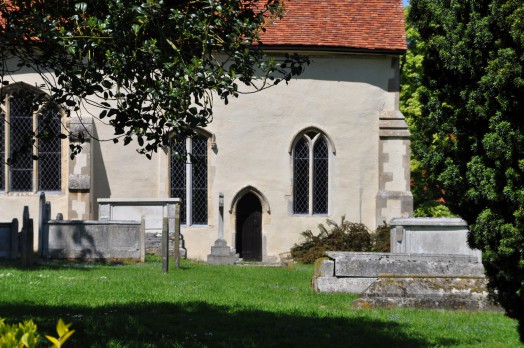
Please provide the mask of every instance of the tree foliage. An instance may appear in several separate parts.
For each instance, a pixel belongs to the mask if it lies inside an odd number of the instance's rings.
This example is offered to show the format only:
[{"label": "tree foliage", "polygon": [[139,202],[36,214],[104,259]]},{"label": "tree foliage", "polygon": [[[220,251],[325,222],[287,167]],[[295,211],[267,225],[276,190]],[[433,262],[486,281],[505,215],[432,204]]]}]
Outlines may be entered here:
[{"label": "tree foliage", "polygon": [[281,17],[284,9],[280,0],[95,0],[87,2],[76,0],[14,0],[0,2],[0,15],[3,21],[0,31],[2,69],[0,73],[3,85],[18,80],[17,74],[27,69],[41,74],[49,94],[46,101],[65,107],[68,113],[85,113],[94,107],[97,111],[96,116],[114,127],[114,143],[122,139],[125,145],[136,139],[141,153],[151,156],[152,152],[165,145],[169,136],[176,134],[181,136],[190,135],[196,127],[205,127],[212,119],[213,98],[219,98],[227,104],[229,98],[239,96],[239,83],[260,90],[301,73],[308,58],[295,55],[276,60],[267,57],[261,49],[260,36],[270,22]]},{"label": "tree foliage", "polygon": [[[400,110],[405,117],[407,123],[412,131],[411,140],[412,146],[416,147],[419,139],[416,132],[413,132],[414,126],[418,123],[422,113],[422,104],[420,100],[420,95],[424,93],[424,87],[422,83],[424,54],[426,50],[425,42],[421,40],[418,32],[408,20],[406,23],[406,37],[408,46],[408,50],[403,58],[401,69]],[[412,153],[411,164],[411,190],[414,200],[414,210],[413,215],[417,217],[448,217],[452,215],[442,201],[442,193],[438,187],[429,188],[433,183],[429,180],[425,170],[421,165],[420,160],[416,157],[416,153]],[[407,16],[409,6],[405,11]]]},{"label": "tree foliage", "polygon": [[[422,83],[424,55],[426,51],[426,46],[425,42],[421,40],[418,32],[408,20],[406,23],[406,37],[408,46],[408,50],[403,58],[401,70],[400,110],[405,117],[407,123],[411,130],[411,141],[412,147],[417,147],[419,141],[423,141],[414,128],[420,121],[423,106],[420,100],[420,96],[424,93],[425,88]],[[421,164],[415,153],[412,153],[411,164],[411,191],[413,195],[414,203],[414,208],[413,215],[416,217],[449,217],[453,216],[442,197],[442,191],[439,186],[429,187],[435,183],[429,178],[425,169]],[[406,10],[406,17],[409,10],[409,5]]]},{"label": "tree foliage", "polygon": [[419,33],[425,48],[421,96],[422,114],[412,124],[416,138],[413,149],[433,184],[442,188],[445,199],[452,211],[466,219],[470,225],[471,231],[469,238],[470,245],[483,250],[483,261],[489,281],[490,294],[506,309],[508,316],[518,319],[521,338],[524,338],[524,127],[522,120],[524,113],[524,3],[520,0],[412,0],[408,19]]},{"label": "tree foliage", "polygon": [[[406,25],[406,38],[408,46],[408,50],[403,58],[401,69],[400,111],[404,114],[408,123],[414,122],[421,116],[422,110],[422,106],[419,97],[423,89],[422,82],[422,67],[426,45],[420,38],[418,31],[407,20]],[[406,8],[406,17],[408,10]]]}]

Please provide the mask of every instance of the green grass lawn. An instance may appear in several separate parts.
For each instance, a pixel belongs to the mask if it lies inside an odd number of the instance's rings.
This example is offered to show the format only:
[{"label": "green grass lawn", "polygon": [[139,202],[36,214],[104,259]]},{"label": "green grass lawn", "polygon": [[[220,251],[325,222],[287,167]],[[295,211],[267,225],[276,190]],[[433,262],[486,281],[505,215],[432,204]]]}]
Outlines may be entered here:
[{"label": "green grass lawn", "polygon": [[41,334],[53,334],[58,317],[77,330],[65,347],[299,347],[519,347],[516,330],[516,322],[507,318],[502,313],[436,311],[403,309],[387,310],[357,310],[350,306],[356,296],[313,293],[310,287],[312,267],[299,265],[294,269],[247,266],[215,266],[184,261],[180,270],[171,268],[169,274],[162,274],[160,260],[150,258],[144,264],[95,264],[54,262],[37,265],[30,269],[22,269],[5,262],[0,264],[0,315],[10,323],[32,318],[38,326]]}]

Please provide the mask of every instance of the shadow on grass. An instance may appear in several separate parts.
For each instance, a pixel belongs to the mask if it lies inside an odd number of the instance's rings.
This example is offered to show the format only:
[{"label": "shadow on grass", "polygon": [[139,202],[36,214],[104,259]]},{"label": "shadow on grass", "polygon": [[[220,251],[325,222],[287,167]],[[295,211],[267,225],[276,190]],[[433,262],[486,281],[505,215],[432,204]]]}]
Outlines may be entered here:
[{"label": "shadow on grass", "polygon": [[138,261],[101,260],[90,260],[74,259],[70,260],[56,259],[43,259],[34,257],[33,264],[25,267],[20,260],[0,260],[0,268],[5,268],[5,267],[17,269],[23,271],[57,270],[67,269],[84,270],[89,270],[96,266],[104,265],[111,266],[139,263]]},{"label": "shadow on grass", "polygon": [[[151,264],[155,264],[159,270],[162,270],[162,258],[159,256],[151,254],[146,254],[146,261],[142,262],[138,260],[99,259],[43,259],[35,256],[33,259],[33,264],[29,266],[24,266],[21,260],[16,260],[0,259],[0,268],[12,268],[24,271],[55,270],[69,269],[82,270],[89,270],[97,266],[117,266],[148,263]],[[175,270],[174,260],[174,256],[170,255],[169,262],[169,270]],[[182,270],[188,269],[191,267],[181,264],[178,268]]]},{"label": "shadow on grass", "polygon": [[428,342],[422,338],[410,336],[406,325],[388,321],[372,320],[368,318],[315,317],[289,313],[283,314],[253,310],[237,310],[233,307],[212,305],[200,302],[190,302],[183,304],[161,303],[148,304],[137,303],[99,308],[32,306],[21,304],[0,305],[0,316],[7,318],[8,322],[13,322],[31,318],[38,324],[40,334],[55,334],[54,326],[59,318],[63,318],[66,323],[71,323],[76,332],[67,344],[65,348],[76,347],[403,347],[451,346],[457,343],[453,340],[446,339]]}]

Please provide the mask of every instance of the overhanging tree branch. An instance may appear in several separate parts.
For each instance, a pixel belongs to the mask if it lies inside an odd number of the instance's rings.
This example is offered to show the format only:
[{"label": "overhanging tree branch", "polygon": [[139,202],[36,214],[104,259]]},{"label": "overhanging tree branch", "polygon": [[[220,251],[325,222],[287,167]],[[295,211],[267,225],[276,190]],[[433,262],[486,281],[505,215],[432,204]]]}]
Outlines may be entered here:
[{"label": "overhanging tree branch", "polygon": [[[115,142],[123,135],[125,144],[137,139],[139,152],[149,157],[160,147],[165,146],[168,135],[188,136],[197,127],[204,127],[212,120],[214,96],[227,104],[230,97],[239,97],[239,83],[261,90],[301,74],[309,59],[298,55],[288,55],[279,60],[269,59],[259,47],[260,34],[270,22],[279,18],[283,12],[282,2],[275,0],[236,0],[228,1],[206,0],[175,1],[161,0],[96,0],[88,2],[31,0],[0,3],[0,16],[5,20],[0,32],[0,40],[5,48],[4,61],[15,58],[18,62],[17,67],[33,67],[42,77],[52,99],[70,112],[80,112],[83,105],[98,109],[98,118],[114,127]],[[1,75],[3,81],[8,72]],[[261,86],[252,82],[261,81]]]}]

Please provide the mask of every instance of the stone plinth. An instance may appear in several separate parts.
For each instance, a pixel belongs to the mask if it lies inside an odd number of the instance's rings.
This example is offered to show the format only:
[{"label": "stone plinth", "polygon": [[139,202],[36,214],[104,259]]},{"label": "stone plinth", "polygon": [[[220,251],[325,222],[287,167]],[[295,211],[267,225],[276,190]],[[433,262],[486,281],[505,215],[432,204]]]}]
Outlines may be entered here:
[{"label": "stone plinth", "polygon": [[402,275],[385,275],[380,277],[374,282],[361,294],[361,298],[353,302],[353,306],[359,308],[373,308],[412,307],[430,309],[469,310],[501,310],[500,307],[494,305],[488,301],[487,292],[487,280],[484,276],[458,277],[438,277],[414,275],[410,276]]},{"label": "stone plinth", "polygon": [[210,264],[233,265],[239,261],[239,257],[228,245],[227,247],[227,242],[223,239],[216,239],[214,246],[211,247],[211,254],[209,254],[206,261]]}]

